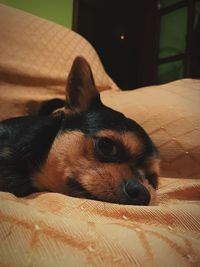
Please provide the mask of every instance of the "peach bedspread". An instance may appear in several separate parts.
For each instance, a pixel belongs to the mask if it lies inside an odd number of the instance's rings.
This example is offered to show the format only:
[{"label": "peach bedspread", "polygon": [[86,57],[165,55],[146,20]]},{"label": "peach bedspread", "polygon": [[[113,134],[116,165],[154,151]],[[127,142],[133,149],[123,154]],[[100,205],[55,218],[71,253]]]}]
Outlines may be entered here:
[{"label": "peach bedspread", "polygon": [[123,112],[143,125],[158,146],[162,158],[160,182],[158,192],[158,200],[155,206],[144,207],[120,205],[74,198],[54,193],[46,193],[34,194],[26,198],[17,198],[10,193],[0,192],[0,266],[26,267],[61,266],[101,266],[174,267],[200,267],[200,107],[200,81],[188,79],[176,81],[168,84],[143,88],[127,92],[121,92],[105,72],[95,51],[82,37],[71,31],[60,26],[15,9],[0,5],[0,119],[27,114],[35,114],[41,100],[57,97],[64,97],[64,89],[67,77],[73,58],[78,55],[85,56],[92,65],[93,72],[104,103]]}]

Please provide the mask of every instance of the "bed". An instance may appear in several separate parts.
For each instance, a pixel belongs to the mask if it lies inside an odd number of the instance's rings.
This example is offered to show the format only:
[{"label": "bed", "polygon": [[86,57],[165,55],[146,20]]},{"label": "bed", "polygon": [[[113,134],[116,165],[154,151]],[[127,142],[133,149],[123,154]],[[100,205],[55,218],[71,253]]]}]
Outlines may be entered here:
[{"label": "bed", "polygon": [[0,266],[12,267],[33,266],[39,267],[70,266],[104,266],[170,267],[187,267],[200,266],[200,107],[200,80],[188,79],[178,80],[170,83],[125,91],[120,90],[105,71],[95,50],[84,38],[72,31],[54,23],[7,6],[0,5],[0,119],[31,114],[36,114],[41,101],[54,98],[64,98],[65,85],[70,68],[74,58],[80,55],[85,57],[91,65],[97,87],[101,94],[102,101],[107,105],[122,112],[142,125],[152,138],[158,147],[161,157],[161,170],[157,201],[153,206],[128,206],[71,197],[56,193],[36,193],[24,198],[18,198],[8,192],[0,192]]}]

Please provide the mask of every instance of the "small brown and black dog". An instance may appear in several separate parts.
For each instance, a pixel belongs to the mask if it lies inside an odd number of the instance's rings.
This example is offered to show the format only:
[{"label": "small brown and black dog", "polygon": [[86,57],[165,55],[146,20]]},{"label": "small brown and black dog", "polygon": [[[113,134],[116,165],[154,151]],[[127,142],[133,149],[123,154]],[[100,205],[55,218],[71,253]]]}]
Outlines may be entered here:
[{"label": "small brown and black dog", "polygon": [[130,205],[148,205],[154,201],[158,177],[159,161],[157,149],[143,128],[134,121],[127,118],[122,114],[109,108],[102,104],[99,93],[96,88],[90,66],[84,58],[78,56],[73,63],[69,76],[66,90],[67,100],[64,107],[57,110],[51,114],[52,109],[63,104],[62,100],[47,101],[42,107],[38,116],[29,116],[9,119],[0,123],[0,190],[10,192],[18,196],[26,196],[34,192],[44,191],[57,192],[71,196]]}]

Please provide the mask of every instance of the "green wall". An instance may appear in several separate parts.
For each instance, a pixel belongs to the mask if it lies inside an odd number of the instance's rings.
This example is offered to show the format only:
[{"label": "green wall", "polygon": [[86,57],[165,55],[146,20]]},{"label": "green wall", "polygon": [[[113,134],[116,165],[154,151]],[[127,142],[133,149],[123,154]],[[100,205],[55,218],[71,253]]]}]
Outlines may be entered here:
[{"label": "green wall", "polygon": [[70,28],[72,27],[72,16],[73,4],[73,0],[56,0],[58,1],[52,0],[0,0],[0,3],[14,7],[44,18],[50,20],[67,27]]}]

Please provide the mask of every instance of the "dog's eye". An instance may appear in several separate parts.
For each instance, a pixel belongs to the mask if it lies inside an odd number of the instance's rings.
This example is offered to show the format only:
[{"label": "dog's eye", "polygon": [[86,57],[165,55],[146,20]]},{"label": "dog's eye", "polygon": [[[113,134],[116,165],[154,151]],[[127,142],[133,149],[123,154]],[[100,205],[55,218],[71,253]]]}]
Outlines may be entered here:
[{"label": "dog's eye", "polygon": [[116,156],[118,152],[117,147],[117,146],[113,140],[108,138],[98,138],[96,141],[95,148],[96,146],[96,151],[99,156],[104,157],[104,159],[109,159]]}]

